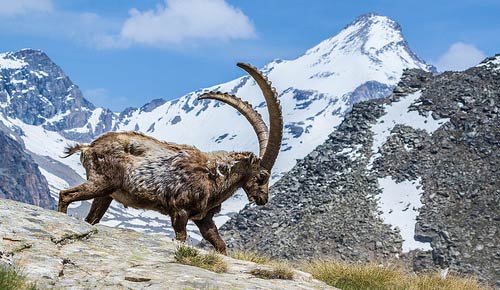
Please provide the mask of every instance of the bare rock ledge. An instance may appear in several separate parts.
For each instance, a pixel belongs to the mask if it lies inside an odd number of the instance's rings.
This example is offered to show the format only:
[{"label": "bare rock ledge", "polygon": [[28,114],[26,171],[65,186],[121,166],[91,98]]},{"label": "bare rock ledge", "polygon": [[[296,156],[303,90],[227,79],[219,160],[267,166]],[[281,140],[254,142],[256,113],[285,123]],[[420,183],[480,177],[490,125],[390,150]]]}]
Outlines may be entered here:
[{"label": "bare rock ledge", "polygon": [[175,263],[174,254],[177,244],[165,237],[158,235],[147,235],[132,231],[101,226],[93,226],[64,214],[0,198],[0,264],[8,264],[20,268],[29,280],[35,282],[39,288],[74,289],[334,289],[313,278],[309,274],[297,271],[293,280],[266,280],[257,278],[248,273],[253,269],[264,266],[225,257],[228,266],[228,273],[216,273],[199,268]]}]

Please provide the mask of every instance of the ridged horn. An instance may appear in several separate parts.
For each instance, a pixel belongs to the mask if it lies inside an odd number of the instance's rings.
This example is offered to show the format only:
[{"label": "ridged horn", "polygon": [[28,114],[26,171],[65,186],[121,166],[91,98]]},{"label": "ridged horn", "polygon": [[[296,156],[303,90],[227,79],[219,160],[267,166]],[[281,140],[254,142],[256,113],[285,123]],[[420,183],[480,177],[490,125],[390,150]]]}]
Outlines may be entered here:
[{"label": "ridged horn", "polygon": [[250,123],[254,129],[258,139],[259,143],[259,154],[262,158],[266,150],[266,146],[269,138],[267,125],[265,123],[262,119],[261,115],[248,103],[235,96],[226,93],[216,92],[211,91],[198,96],[198,100],[207,99],[212,99],[220,101],[227,104],[231,106],[240,112]]},{"label": "ridged horn", "polygon": [[256,82],[259,86],[265,98],[270,118],[269,137],[267,145],[261,161],[261,166],[270,171],[274,164],[280,151],[283,131],[283,120],[281,107],[276,90],[272,86],[270,81],[256,68],[248,64],[243,63],[239,63],[236,65],[245,70]]}]

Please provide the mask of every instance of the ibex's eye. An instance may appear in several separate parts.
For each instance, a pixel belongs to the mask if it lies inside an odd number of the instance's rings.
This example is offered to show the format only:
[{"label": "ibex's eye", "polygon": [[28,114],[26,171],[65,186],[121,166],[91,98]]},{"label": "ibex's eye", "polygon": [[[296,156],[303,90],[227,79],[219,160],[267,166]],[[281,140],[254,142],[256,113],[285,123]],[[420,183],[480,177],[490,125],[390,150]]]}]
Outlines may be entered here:
[{"label": "ibex's eye", "polygon": [[266,172],[262,172],[258,174],[257,183],[258,181],[259,185],[263,185],[264,184],[268,181],[269,177],[269,174]]}]

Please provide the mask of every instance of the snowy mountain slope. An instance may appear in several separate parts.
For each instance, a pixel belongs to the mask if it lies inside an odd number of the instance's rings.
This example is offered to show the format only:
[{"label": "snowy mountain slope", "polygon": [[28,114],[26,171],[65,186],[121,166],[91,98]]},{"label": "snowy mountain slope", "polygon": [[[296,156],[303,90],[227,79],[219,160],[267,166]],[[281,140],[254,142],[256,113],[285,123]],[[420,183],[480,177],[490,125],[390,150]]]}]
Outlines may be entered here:
[{"label": "snowy mountain slope", "polygon": [[[325,140],[330,132],[338,125],[354,103],[362,100],[386,96],[397,82],[405,68],[431,69],[413,53],[405,42],[398,24],[384,16],[369,14],[358,18],[336,35],[322,42],[294,60],[275,60],[262,69],[278,90],[284,114],[285,128],[282,150],[273,171],[273,182],[294,166],[296,159],[302,158]],[[59,99],[72,103],[70,108],[54,105],[54,98],[48,98],[49,103],[40,104],[40,111],[47,106],[57,108],[39,117],[35,123],[21,114],[10,113],[14,96],[22,100],[25,86],[31,86],[30,78],[23,85],[23,78],[16,78],[17,70],[27,75],[35,64],[26,59],[27,50],[16,54],[4,54],[1,73],[10,72],[9,79],[3,79],[6,94],[0,90],[0,104],[4,107],[2,121],[13,130],[17,132],[29,151],[36,155],[48,156],[68,166],[83,177],[83,168],[79,167],[77,157],[58,159],[63,145],[74,140],[87,141],[92,137],[111,129],[115,131],[132,130],[141,131],[161,140],[195,145],[202,150],[250,150],[258,152],[257,139],[249,123],[229,106],[212,101],[197,101],[196,97],[201,93],[210,90],[229,92],[251,102],[267,121],[265,102],[254,81],[246,76],[218,85],[190,93],[174,101],[155,100],[139,109],[128,109],[118,115],[94,106],[83,99],[77,87],[68,83],[66,88],[67,94],[59,94]],[[104,223],[144,230],[165,232],[165,217],[160,217],[156,213],[125,209],[113,203],[113,207],[105,218]],[[223,205],[223,214],[216,222],[221,223],[244,206],[247,197],[238,195]],[[60,186],[64,186],[60,176],[42,166],[55,193]],[[58,80],[57,70],[42,71]],[[83,204],[81,208],[73,209],[83,214],[87,205]],[[49,92],[38,92],[40,101]],[[16,85],[15,91],[9,89],[13,80]],[[39,114],[34,109],[31,115]],[[40,71],[38,75],[46,76]]]}]

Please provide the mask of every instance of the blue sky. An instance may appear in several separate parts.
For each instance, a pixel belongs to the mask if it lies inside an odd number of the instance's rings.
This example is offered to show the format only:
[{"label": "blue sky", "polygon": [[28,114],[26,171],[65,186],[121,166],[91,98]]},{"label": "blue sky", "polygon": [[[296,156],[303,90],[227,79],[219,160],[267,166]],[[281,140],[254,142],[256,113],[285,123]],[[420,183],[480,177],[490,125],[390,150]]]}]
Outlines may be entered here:
[{"label": "blue sky", "polygon": [[500,52],[500,0],[420,1],[373,0],[369,1],[299,0],[139,0],[132,1],[112,0],[0,0],[0,52],[30,48],[43,49],[83,91],[85,96],[97,105],[119,110],[129,106],[140,106],[155,98],[174,99],[194,90],[230,80],[244,74],[234,65],[238,61],[246,61],[261,66],[274,59],[292,59],[323,40],[334,35],[359,15],[372,12],[387,16],[400,23],[405,37],[413,51],[427,62],[435,65],[440,69],[462,69],[473,64],[483,57]]}]

